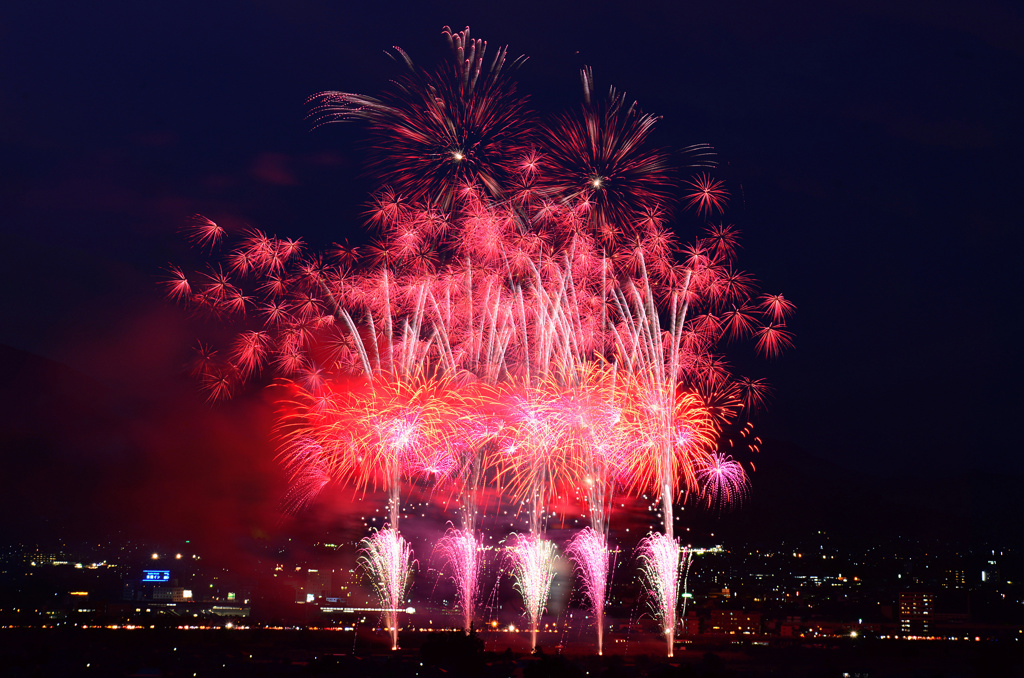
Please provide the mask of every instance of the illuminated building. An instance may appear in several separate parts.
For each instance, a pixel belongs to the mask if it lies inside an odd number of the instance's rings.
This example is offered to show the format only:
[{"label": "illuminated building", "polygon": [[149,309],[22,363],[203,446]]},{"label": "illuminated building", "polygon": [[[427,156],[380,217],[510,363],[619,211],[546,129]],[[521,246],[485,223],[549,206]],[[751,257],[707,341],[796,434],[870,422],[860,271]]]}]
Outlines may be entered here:
[{"label": "illuminated building", "polygon": [[900,632],[904,637],[929,636],[931,632],[935,613],[935,598],[933,594],[925,592],[908,592],[900,592],[898,601]]},{"label": "illuminated building", "polygon": [[731,610],[712,610],[707,629],[707,634],[718,635],[761,635],[762,613]]},{"label": "illuminated building", "polygon": [[965,570],[961,569],[947,569],[945,572],[945,584],[947,588],[965,588],[967,584],[967,578]]}]

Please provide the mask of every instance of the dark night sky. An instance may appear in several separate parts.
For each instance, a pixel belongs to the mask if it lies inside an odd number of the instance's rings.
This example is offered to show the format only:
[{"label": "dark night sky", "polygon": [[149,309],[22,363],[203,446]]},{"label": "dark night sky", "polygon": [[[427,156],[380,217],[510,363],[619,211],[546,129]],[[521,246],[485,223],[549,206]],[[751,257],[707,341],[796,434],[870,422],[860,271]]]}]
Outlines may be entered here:
[{"label": "dark night sky", "polygon": [[[781,443],[765,480],[799,477],[808,487],[840,485],[845,474],[882,486],[942,486],[954,495],[970,487],[1007,488],[1024,474],[1016,431],[1021,409],[1021,179],[1024,61],[1024,11],[1014,2],[846,3],[507,2],[382,4],[294,0],[282,2],[69,3],[43,0],[4,8],[0,40],[0,218],[7,254],[0,269],[4,473],[3,534],[86,532],[89,521],[176,536],[184,523],[223,537],[272,529],[281,481],[276,474],[264,396],[210,408],[180,371],[198,326],[162,299],[156,284],[166,263],[190,261],[178,229],[194,212],[322,245],[361,233],[359,215],[371,184],[362,174],[364,130],[354,123],[309,131],[303,101],[325,88],[376,94],[394,70],[382,51],[397,44],[429,68],[443,55],[439,29],[446,23],[530,57],[518,80],[540,111],[558,111],[578,103],[578,68],[591,65],[601,86],[613,84],[662,117],[656,141],[667,148],[711,142],[736,196],[727,215],[745,233],[741,265],[798,304],[796,350],[756,369],[776,386],[777,398],[758,424],[763,435]],[[1007,529],[1017,529],[1018,501],[1000,509]],[[785,510],[814,511],[794,500]]]}]

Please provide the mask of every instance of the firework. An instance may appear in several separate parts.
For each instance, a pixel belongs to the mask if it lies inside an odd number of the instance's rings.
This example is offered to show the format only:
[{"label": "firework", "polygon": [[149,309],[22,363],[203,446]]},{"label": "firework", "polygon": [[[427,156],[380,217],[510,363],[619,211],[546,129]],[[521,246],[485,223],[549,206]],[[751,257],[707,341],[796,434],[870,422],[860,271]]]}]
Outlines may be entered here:
[{"label": "firework", "polygon": [[398,614],[405,597],[411,576],[412,568],[415,563],[410,545],[397,531],[387,526],[383,529],[375,532],[361,541],[359,562],[371,580],[380,599],[385,623],[389,630],[392,641],[392,650],[398,650]]},{"label": "firework", "polygon": [[687,633],[687,621],[686,614],[687,604],[691,596],[688,591],[688,579],[693,561],[693,553],[688,549],[684,547],[682,555],[684,561],[683,568],[684,569],[682,581],[683,586],[682,603],[682,624],[683,634]]},{"label": "firework", "polygon": [[409,380],[381,379],[342,384],[318,393],[296,387],[294,399],[284,404],[278,429],[282,442],[282,456],[295,477],[301,477],[311,468],[321,474],[325,468],[331,476],[358,489],[382,487],[389,491],[390,524],[396,528],[399,518],[400,484],[401,478],[419,475],[442,477],[455,474],[457,463],[455,448],[464,431],[459,399],[449,380],[413,377]]},{"label": "firework", "polygon": [[610,508],[615,487],[615,476],[621,465],[628,462],[623,450],[629,447],[628,432],[624,424],[622,402],[618,391],[622,385],[615,365],[599,360],[592,360],[580,366],[574,377],[575,383],[563,389],[559,401],[562,417],[562,434],[558,444],[568,450],[577,467],[575,485],[579,489],[588,512],[592,530],[607,536],[609,527]]},{"label": "firework", "polygon": [[666,534],[672,535],[672,503],[683,491],[697,489],[697,470],[702,467],[717,442],[718,433],[713,416],[699,395],[687,392],[672,393],[663,385],[654,385],[639,383],[633,391],[625,415],[630,441],[619,480],[635,494],[652,493],[661,497]]},{"label": "firework", "polygon": [[447,26],[443,31],[451,49],[451,60],[432,74],[417,67],[405,52],[396,47],[392,57],[403,66],[403,72],[392,81],[392,89],[377,97],[332,91],[312,96],[310,116],[316,125],[354,119],[369,122],[375,148],[379,153],[372,167],[383,184],[390,186],[406,199],[449,207],[464,184],[482,186],[491,196],[499,197],[515,169],[515,158],[519,155],[530,120],[525,98],[518,95],[510,75],[526,58],[508,58],[506,47],[487,54],[487,42],[470,38],[469,28],[454,34]]},{"label": "firework", "polygon": [[607,244],[615,243],[625,234],[644,232],[643,225],[662,221],[657,215],[667,204],[670,187],[667,156],[663,152],[648,148],[646,142],[658,118],[641,112],[636,103],[628,103],[625,95],[611,88],[604,99],[596,94],[591,69],[584,69],[581,73],[585,103],[579,114],[560,117],[554,125],[545,131],[545,150],[537,164],[542,195],[557,198],[585,208],[591,231]]},{"label": "firework", "polygon": [[294,513],[310,505],[332,479],[332,470],[329,465],[330,457],[324,454],[322,447],[313,439],[295,440],[290,459],[284,464],[289,473],[289,489],[284,501],[285,511]]},{"label": "firework", "polygon": [[761,303],[761,308],[769,315],[773,323],[782,323],[794,313],[796,309],[795,304],[788,300],[780,293],[775,295],[762,295],[760,299]]},{"label": "firework", "polygon": [[225,229],[203,215],[197,214],[192,217],[190,225],[187,228],[187,237],[200,248],[205,247],[212,249],[220,243],[225,234]]},{"label": "firework", "polygon": [[595,616],[595,626],[597,633],[597,654],[603,654],[604,613],[609,581],[610,557],[607,536],[588,527],[576,534],[569,543],[566,550],[567,555],[572,559],[582,582],[582,589]]},{"label": "firework", "polygon": [[181,268],[172,264],[167,267],[171,277],[161,283],[166,287],[168,297],[175,301],[189,300],[192,295],[191,283]]},{"label": "firework", "polygon": [[687,556],[680,547],[679,540],[661,533],[650,533],[638,546],[641,569],[641,580],[648,592],[651,611],[654,617],[660,621],[662,630],[666,640],[668,657],[673,656],[677,606],[682,563]]},{"label": "firework", "polygon": [[506,397],[504,415],[508,423],[503,432],[503,451],[494,457],[494,461],[500,468],[499,480],[508,494],[515,500],[525,502],[528,508],[531,534],[536,535],[543,531],[543,520],[548,498],[559,495],[565,486],[575,486],[579,475],[577,461],[567,446],[559,444],[564,431],[557,395],[545,390],[519,388]]},{"label": "firework", "polygon": [[729,194],[724,187],[724,181],[712,179],[708,174],[701,173],[687,183],[695,190],[685,196],[688,200],[687,206],[696,208],[698,215],[709,215],[714,211],[721,213]]},{"label": "firework", "polygon": [[470,632],[476,607],[481,562],[482,544],[479,537],[468,531],[449,528],[437,546],[448,565],[451,578],[456,587],[457,599],[463,615],[463,628],[466,633]]},{"label": "firework", "polygon": [[539,622],[546,607],[554,574],[554,569],[557,553],[555,543],[530,533],[529,535],[513,535],[514,541],[509,551],[510,566],[515,588],[521,595],[531,630],[531,649],[535,649]]},{"label": "firework", "polygon": [[741,464],[730,456],[720,453],[713,453],[705,464],[697,472],[698,479],[702,485],[701,494],[702,499],[709,507],[721,509],[741,503],[746,496],[749,486],[749,480]]},{"label": "firework", "polygon": [[770,358],[777,358],[785,348],[791,348],[793,344],[792,333],[785,329],[785,324],[772,324],[770,323],[758,329],[755,334],[757,338],[756,346],[759,351]]},{"label": "firework", "polygon": [[[409,544],[398,533],[402,488],[428,486],[431,499],[456,503],[462,519],[439,542],[468,629],[477,605],[481,546],[479,493],[490,484],[498,500],[521,508],[530,529],[508,548],[508,565],[527,612],[533,645],[552,582],[555,546],[543,537],[550,514],[587,511],[590,523],[567,547],[597,622],[599,653],[608,588],[611,514],[615,493],[655,496],[660,503],[664,530],[641,543],[642,579],[672,649],[682,555],[674,533],[674,504],[692,493],[713,509],[740,502],[748,488],[742,465],[718,449],[739,430],[754,442],[747,419],[770,392],[764,380],[735,376],[721,348],[728,342],[748,342],[770,359],[794,343],[787,324],[796,306],[780,294],[760,294],[753,277],[736,267],[740,236],[733,224],[714,224],[688,245],[670,227],[672,196],[681,196],[702,220],[723,211],[728,195],[723,183],[704,171],[687,181],[676,180],[666,153],[649,145],[656,120],[613,89],[599,97],[590,70],[583,71],[583,108],[538,127],[510,76],[522,61],[447,27],[443,33],[453,56],[434,72],[423,71],[396,47],[403,71],[379,98],[331,91],[313,97],[312,117],[318,124],[358,118],[371,127],[377,187],[366,218],[374,239],[363,248],[335,244],[328,253],[315,252],[302,241],[251,228],[234,238],[210,218],[193,216],[187,237],[212,260],[194,273],[170,264],[164,290],[172,300],[232,328],[234,338],[219,350],[201,343],[192,370],[211,399],[230,397],[249,384],[274,380],[281,396],[276,432],[290,485],[286,506],[298,512],[328,488],[383,489],[389,497],[387,527],[364,540],[359,557],[378,592],[397,648],[397,616],[413,562]],[[688,150],[699,168],[711,168],[708,146]]]}]

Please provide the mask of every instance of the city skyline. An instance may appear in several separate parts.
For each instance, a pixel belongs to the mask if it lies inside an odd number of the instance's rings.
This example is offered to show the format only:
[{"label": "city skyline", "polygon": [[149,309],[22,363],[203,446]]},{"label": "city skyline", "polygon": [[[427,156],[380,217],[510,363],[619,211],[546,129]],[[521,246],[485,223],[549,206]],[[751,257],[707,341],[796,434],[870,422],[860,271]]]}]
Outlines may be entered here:
[{"label": "city skyline", "polygon": [[[1019,632],[1021,553],[995,545],[971,548],[930,540],[892,539],[871,547],[850,549],[823,531],[768,548],[729,543],[694,550],[686,588],[690,605],[685,619],[696,626],[683,636],[825,637],[876,638],[936,637],[996,633],[1013,640]],[[355,541],[284,545],[266,548],[255,569],[209,562],[202,547],[186,541],[170,545],[116,542],[54,549],[6,546],[0,558],[6,593],[0,611],[3,623],[30,627],[42,624],[99,624],[224,625],[267,627],[295,625],[320,628],[381,624],[379,602],[353,556]],[[440,552],[422,561],[417,583],[410,592],[407,607],[416,609],[403,625],[437,631],[460,628],[460,613]],[[614,570],[607,617],[613,637],[628,629],[650,635],[657,624],[643,614],[645,602],[636,561],[621,551]],[[484,599],[476,629],[510,631],[523,621],[509,573],[504,571],[498,552],[508,544],[487,549],[484,583]],[[572,628],[574,645],[587,644],[588,630],[571,620],[588,618],[588,606],[572,582],[571,569],[558,568],[551,607],[542,617],[542,628]],[[740,625],[733,633],[714,626],[723,623]],[[936,617],[922,619],[921,609]]]}]

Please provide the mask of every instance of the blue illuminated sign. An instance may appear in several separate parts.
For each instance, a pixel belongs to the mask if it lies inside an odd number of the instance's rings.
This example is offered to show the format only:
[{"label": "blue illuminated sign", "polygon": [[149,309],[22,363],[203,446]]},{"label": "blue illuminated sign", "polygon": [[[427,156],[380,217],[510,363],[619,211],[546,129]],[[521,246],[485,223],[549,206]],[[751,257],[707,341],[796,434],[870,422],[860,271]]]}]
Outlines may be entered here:
[{"label": "blue illuminated sign", "polygon": [[145,582],[166,582],[170,580],[170,571],[164,570],[143,570],[144,575],[142,581]]}]

